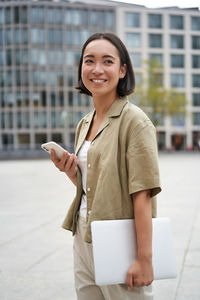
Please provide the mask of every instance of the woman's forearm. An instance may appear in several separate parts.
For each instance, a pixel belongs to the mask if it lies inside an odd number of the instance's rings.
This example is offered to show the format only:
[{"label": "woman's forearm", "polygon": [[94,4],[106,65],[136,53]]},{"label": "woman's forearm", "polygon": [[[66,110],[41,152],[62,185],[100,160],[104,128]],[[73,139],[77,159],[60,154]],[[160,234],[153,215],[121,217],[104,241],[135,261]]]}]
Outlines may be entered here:
[{"label": "woman's forearm", "polygon": [[151,260],[152,258],[152,211],[151,204],[150,191],[148,190],[144,190],[133,195],[134,210],[137,239],[137,258],[142,260],[145,259]]}]

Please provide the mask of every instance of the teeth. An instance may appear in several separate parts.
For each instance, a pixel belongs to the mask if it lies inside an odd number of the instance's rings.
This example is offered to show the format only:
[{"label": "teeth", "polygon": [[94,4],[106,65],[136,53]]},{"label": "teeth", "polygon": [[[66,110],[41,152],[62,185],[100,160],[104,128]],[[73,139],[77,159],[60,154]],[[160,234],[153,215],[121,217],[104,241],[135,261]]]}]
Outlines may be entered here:
[{"label": "teeth", "polygon": [[104,82],[106,81],[104,80],[95,80],[93,79],[92,81],[97,83]]}]

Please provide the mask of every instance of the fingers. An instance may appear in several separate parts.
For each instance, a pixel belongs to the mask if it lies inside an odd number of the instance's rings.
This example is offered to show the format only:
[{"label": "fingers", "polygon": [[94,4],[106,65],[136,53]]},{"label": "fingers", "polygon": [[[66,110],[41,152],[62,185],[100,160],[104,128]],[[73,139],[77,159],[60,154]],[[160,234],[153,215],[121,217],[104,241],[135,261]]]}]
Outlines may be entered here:
[{"label": "fingers", "polygon": [[51,153],[51,159],[55,165],[61,172],[65,172],[68,176],[72,176],[76,174],[77,170],[77,164],[78,158],[73,154],[69,154],[66,150],[63,154],[61,158],[62,159],[58,159],[56,155],[54,150],[52,148]]},{"label": "fingers", "polygon": [[130,290],[133,288],[133,277],[132,272],[128,271],[126,279],[126,283],[129,291]]}]

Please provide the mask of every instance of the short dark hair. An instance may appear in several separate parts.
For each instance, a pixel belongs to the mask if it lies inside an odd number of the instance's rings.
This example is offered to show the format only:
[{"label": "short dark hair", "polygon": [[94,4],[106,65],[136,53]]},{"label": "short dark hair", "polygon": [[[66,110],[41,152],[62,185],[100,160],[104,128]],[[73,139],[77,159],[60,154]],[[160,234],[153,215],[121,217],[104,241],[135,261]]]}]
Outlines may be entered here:
[{"label": "short dark hair", "polygon": [[123,43],[115,34],[111,33],[96,33],[91,36],[88,39],[83,46],[78,69],[78,86],[76,86],[76,89],[78,89],[80,93],[92,96],[91,92],[84,86],[81,76],[83,59],[83,56],[86,46],[92,41],[100,39],[105,39],[112,43],[115,46],[119,53],[121,67],[122,66],[126,63],[127,68],[125,77],[119,80],[117,87],[117,93],[119,97],[123,97],[130,94],[134,91],[135,85],[135,78],[133,69],[130,57],[128,52],[124,44]]}]

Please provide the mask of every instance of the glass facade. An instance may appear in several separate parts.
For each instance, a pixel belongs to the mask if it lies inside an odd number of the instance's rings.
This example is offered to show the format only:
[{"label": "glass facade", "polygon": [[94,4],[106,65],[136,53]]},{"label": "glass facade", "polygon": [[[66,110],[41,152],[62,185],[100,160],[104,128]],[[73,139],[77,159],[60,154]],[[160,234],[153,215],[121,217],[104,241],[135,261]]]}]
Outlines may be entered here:
[{"label": "glass facade", "polygon": [[171,87],[184,87],[185,85],[185,75],[183,74],[171,74]]},{"label": "glass facade", "polygon": [[65,145],[70,149],[74,143],[75,129],[78,122],[91,108],[92,103],[87,96],[78,94],[73,87],[77,84],[77,66],[79,61],[81,46],[92,33],[99,31],[115,32],[115,14],[112,8],[101,7],[97,9],[90,5],[81,4],[72,6],[61,2],[53,3],[31,3],[23,1],[14,5],[0,6],[0,132],[0,150],[11,149],[40,149],[41,143],[53,140]]},{"label": "glass facade", "polygon": [[141,43],[141,34],[139,33],[128,32],[127,34],[126,32],[126,46],[129,48],[140,48],[142,46]]}]

